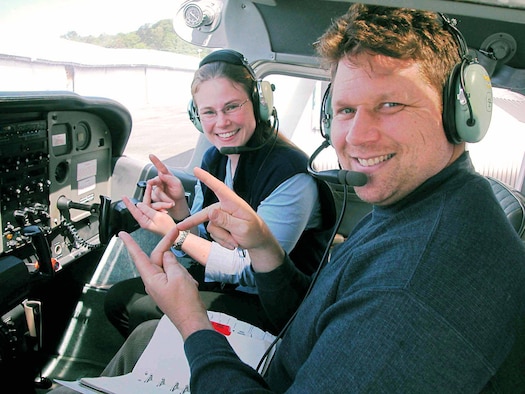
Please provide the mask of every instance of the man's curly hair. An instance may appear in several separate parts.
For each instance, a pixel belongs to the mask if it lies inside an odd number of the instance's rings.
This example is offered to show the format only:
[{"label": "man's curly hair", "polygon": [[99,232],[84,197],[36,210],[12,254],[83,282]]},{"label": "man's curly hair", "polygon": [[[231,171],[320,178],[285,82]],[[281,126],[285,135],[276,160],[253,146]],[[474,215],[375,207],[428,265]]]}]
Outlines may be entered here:
[{"label": "man's curly hair", "polygon": [[403,8],[396,8],[358,4],[353,4],[345,14],[334,21],[317,43],[317,51],[331,71],[333,77],[337,69],[337,64],[341,58],[355,55],[365,52],[373,54],[380,54],[403,60],[413,60],[419,63],[423,76],[438,92],[442,92],[445,83],[454,66],[461,61],[461,49],[456,38],[448,30],[439,14],[432,12]]}]

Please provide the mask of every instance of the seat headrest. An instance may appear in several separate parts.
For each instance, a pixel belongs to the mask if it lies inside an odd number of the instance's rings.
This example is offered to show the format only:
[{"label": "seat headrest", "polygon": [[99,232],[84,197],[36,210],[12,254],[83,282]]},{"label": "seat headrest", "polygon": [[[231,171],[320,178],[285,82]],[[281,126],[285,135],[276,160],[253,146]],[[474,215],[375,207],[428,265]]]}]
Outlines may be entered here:
[{"label": "seat headrest", "polygon": [[518,191],[511,188],[502,182],[494,178],[486,176],[489,182],[497,199],[511,224],[522,239],[525,235],[525,196]]}]

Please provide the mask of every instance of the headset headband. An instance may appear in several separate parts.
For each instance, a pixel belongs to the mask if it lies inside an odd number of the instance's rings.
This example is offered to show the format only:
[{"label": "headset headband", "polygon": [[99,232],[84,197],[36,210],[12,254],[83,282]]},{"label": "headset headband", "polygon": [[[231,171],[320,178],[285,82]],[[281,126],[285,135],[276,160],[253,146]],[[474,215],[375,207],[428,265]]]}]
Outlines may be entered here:
[{"label": "headset headband", "polygon": [[255,82],[256,78],[255,73],[249,64],[246,58],[240,53],[236,51],[227,49],[218,50],[211,53],[201,60],[199,64],[199,68],[207,64],[215,62],[224,62],[229,64],[242,66],[246,68],[252,77]]}]

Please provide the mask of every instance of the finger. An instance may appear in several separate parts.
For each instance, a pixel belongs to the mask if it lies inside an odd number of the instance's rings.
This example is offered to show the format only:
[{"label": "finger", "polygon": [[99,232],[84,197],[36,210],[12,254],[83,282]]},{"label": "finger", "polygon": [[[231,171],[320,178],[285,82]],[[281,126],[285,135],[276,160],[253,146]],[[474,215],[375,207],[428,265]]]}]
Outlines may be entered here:
[{"label": "finger", "polygon": [[151,186],[150,182],[146,182],[146,187],[143,198],[143,202],[148,205],[151,204],[152,185]]},{"label": "finger", "polygon": [[141,225],[145,224],[149,219],[149,218],[145,216],[141,209],[140,209],[134,204],[130,201],[128,197],[123,197],[122,200],[130,213],[137,222]]},{"label": "finger", "polygon": [[223,246],[232,249],[239,246],[237,241],[233,237],[231,231],[233,229],[238,229],[244,226],[244,220],[236,218],[215,206],[211,206],[208,214],[209,222],[207,227],[208,233],[212,235],[213,239],[215,240]]},{"label": "finger", "polygon": [[154,165],[157,169],[157,171],[161,174],[170,174],[170,173],[169,169],[165,166],[163,162],[154,155],[150,153],[149,158],[150,160]]},{"label": "finger", "polygon": [[208,213],[211,207],[217,205],[217,203],[206,207],[183,220],[177,223],[177,227],[181,230],[188,230],[198,225],[206,222],[209,220]]},{"label": "finger", "polygon": [[137,207],[128,197],[124,196],[123,195],[122,200],[126,207],[132,216],[138,221],[143,217],[143,214]]},{"label": "finger", "polygon": [[118,234],[119,239],[121,239],[132,257],[138,256],[142,254],[146,255],[145,254],[140,247],[131,236],[127,233],[121,230]]},{"label": "finger", "polygon": [[156,210],[150,206],[142,202],[138,202],[140,203],[137,203],[136,208],[142,213],[141,217],[143,221],[152,221],[154,224],[156,221],[156,219],[159,219],[160,215],[165,215],[165,213]]},{"label": "finger", "polygon": [[208,232],[213,240],[222,246],[228,249],[232,250],[239,246],[238,244],[231,235],[231,233],[221,227],[217,227],[210,222],[207,228]]},{"label": "finger", "polygon": [[206,184],[216,195],[220,201],[223,197],[224,199],[231,198],[235,199],[238,196],[222,182],[206,171],[198,167],[197,166],[194,170],[195,176],[202,182]]},{"label": "finger", "polygon": [[[164,253],[162,258],[164,271],[165,271],[169,281],[177,276],[184,275],[189,275],[187,271],[177,260],[174,254],[170,251]],[[196,283],[196,287],[198,287],[198,282],[194,281]]]},{"label": "finger", "polygon": [[160,176],[156,176],[156,177],[149,179],[147,182],[149,185],[150,183],[153,188],[157,187],[161,187],[163,184],[162,179],[161,181]]},{"label": "finger", "polygon": [[130,213],[142,228],[151,229],[150,226],[156,226],[156,215],[165,215],[165,213],[160,212],[152,208],[146,204],[142,202],[137,203],[137,205],[133,205],[126,196],[127,201],[123,199],[124,202]]},{"label": "finger", "polygon": [[151,206],[154,210],[165,213],[174,206],[174,203],[172,202],[159,202],[161,201],[157,202],[151,203]]},{"label": "finger", "polygon": [[152,195],[152,200],[157,201],[171,202],[173,201],[171,197],[166,194],[163,189],[163,188],[158,187],[154,189],[154,193]]},{"label": "finger", "polygon": [[226,248],[233,249],[238,246],[238,244],[227,229],[233,227],[237,226],[242,223],[242,219],[237,219],[220,209],[220,203],[215,203],[190,216],[177,224],[177,228],[180,230],[185,230],[190,229],[202,223],[209,221],[207,229],[213,239]]},{"label": "finger", "polygon": [[134,262],[141,276],[151,274],[152,267],[146,254],[129,234],[122,231],[118,233],[118,237],[122,240],[131,258]]},{"label": "finger", "polygon": [[169,251],[178,236],[179,231],[175,225],[161,240],[154,249],[151,253],[151,261],[157,265],[162,266],[162,259],[164,252]]},{"label": "finger", "polygon": [[199,180],[207,185],[215,194],[219,200],[221,205],[221,209],[229,213],[234,216],[244,217],[248,217],[254,212],[250,205],[240,197],[231,189],[222,182],[201,168],[196,167],[193,172]]}]

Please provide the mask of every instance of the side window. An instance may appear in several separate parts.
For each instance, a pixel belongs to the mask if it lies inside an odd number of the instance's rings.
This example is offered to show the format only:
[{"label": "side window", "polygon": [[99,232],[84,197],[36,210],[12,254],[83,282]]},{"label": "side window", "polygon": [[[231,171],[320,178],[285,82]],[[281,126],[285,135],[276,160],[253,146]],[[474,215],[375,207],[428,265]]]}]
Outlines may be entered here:
[{"label": "side window", "polygon": [[510,186],[519,189],[524,174],[520,174],[520,169],[524,166],[525,156],[525,117],[523,109],[525,105],[525,96],[500,88],[493,88],[494,104],[491,122],[488,132],[482,141],[467,146],[477,171],[484,175],[490,176],[498,179]]},{"label": "side window", "polygon": [[[146,5],[141,2],[108,1],[104,3],[103,10],[88,1],[29,1],[0,2],[0,28],[2,40],[0,47],[0,91],[72,91],[80,95],[108,98],[118,101],[130,111],[133,122],[131,135],[125,151],[126,156],[149,162],[148,153],[156,153],[162,160],[185,153],[183,160],[195,146],[200,134],[189,121],[186,110],[190,97],[190,84],[199,61],[212,50],[190,44],[176,34],[173,27],[174,8],[173,1],[162,1]],[[114,18],[124,12],[126,18]]]},{"label": "side window", "polygon": [[[194,152],[204,151],[209,146],[205,138],[199,139],[203,134],[198,131],[190,120],[187,109],[191,98],[191,83],[200,60],[210,51],[186,44],[186,48],[193,48],[191,55],[180,53],[164,53],[160,51],[152,51],[148,63],[138,66],[134,63],[115,66],[103,66],[91,67],[86,71],[82,68],[72,70],[71,74],[74,78],[75,91],[81,95],[104,96],[118,101],[128,109],[132,116],[132,131],[123,155],[148,163],[150,154],[154,154],[171,167],[185,167],[191,164]],[[129,53],[136,56],[141,54],[138,49]],[[201,163],[198,157],[195,164]]]},{"label": "side window", "polygon": [[[274,74],[264,78],[275,85],[274,104],[278,114],[280,131],[310,156],[324,141],[320,128],[320,117],[322,97],[328,85],[326,81]],[[329,147],[319,154],[314,163],[314,167],[318,170],[325,170],[339,167],[334,149]]]},{"label": "side window", "polygon": [[169,162],[172,166],[185,166],[191,158],[191,153],[195,147],[200,134],[188,118],[187,107],[191,97],[190,87],[194,72],[197,67],[199,58],[195,57],[188,60],[188,56],[173,54],[169,54],[175,59],[182,59],[176,63],[179,67],[166,66],[162,65],[144,66],[145,71],[141,73],[130,74],[126,79],[127,84],[135,83],[138,87],[132,93],[128,94],[123,89],[117,90],[121,95],[120,99],[131,112],[133,120],[132,131],[124,153],[130,157],[148,162],[150,153],[154,154],[162,160],[177,157]]},{"label": "side window", "polygon": [[[525,106],[525,96],[504,89],[493,88],[494,104],[491,125],[484,139],[480,142],[466,145],[469,151],[476,170],[483,175],[494,177],[514,188],[521,189],[523,180],[525,163],[525,116],[522,108]],[[324,141],[320,131],[320,118],[321,102],[327,83],[322,81],[283,75],[274,74],[264,78],[275,85],[274,102],[279,116],[280,130],[310,156],[320,144]],[[330,147],[320,153],[313,164],[317,170],[331,169],[339,167],[334,149]]]}]

